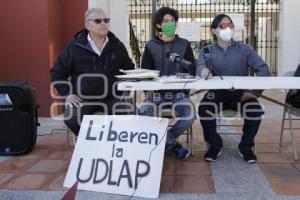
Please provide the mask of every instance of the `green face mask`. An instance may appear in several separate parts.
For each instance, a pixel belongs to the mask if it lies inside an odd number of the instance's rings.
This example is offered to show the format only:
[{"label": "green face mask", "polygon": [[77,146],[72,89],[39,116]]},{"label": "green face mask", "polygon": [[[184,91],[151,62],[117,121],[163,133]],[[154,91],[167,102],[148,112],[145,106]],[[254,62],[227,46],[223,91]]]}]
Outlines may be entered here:
[{"label": "green face mask", "polygon": [[162,26],[162,30],[164,34],[168,37],[170,37],[174,35],[175,35],[176,27],[176,22],[169,22],[167,23]]}]

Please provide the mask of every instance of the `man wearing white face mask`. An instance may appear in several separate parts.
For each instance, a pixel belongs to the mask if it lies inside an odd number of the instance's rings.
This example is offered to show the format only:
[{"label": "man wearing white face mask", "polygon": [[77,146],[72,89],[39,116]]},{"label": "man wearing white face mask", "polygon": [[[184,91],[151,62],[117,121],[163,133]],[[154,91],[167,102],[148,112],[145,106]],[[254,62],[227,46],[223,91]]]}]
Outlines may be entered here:
[{"label": "man wearing white face mask", "polygon": [[[256,162],[256,156],[251,149],[254,145],[254,138],[258,131],[262,116],[264,112],[255,95],[248,91],[240,90],[212,90],[207,92],[207,93],[201,101],[198,112],[199,112],[200,120],[203,130],[205,141],[209,143],[209,149],[205,155],[205,161],[215,161],[222,153],[221,149],[223,145],[222,138],[217,134],[216,127],[216,114],[226,109],[236,110],[240,109],[244,119],[243,134],[242,139],[239,145],[239,153],[246,162],[252,163]],[[234,32],[234,25],[230,17],[224,14],[221,14],[215,17],[211,25],[211,28],[215,42],[201,50],[197,66],[197,75],[207,79],[214,75],[229,76],[248,76],[251,68],[255,72],[257,76],[269,76],[270,74],[268,67],[264,61],[259,56],[252,47],[240,42],[235,41],[232,39]]]}]

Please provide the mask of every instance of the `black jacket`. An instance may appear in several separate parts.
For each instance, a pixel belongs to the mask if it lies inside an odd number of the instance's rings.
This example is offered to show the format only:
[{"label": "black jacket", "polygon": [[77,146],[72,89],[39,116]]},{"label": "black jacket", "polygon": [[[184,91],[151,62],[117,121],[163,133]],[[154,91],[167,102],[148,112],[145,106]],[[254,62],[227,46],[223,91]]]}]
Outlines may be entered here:
[{"label": "black jacket", "polygon": [[151,40],[147,42],[144,53],[142,59],[142,68],[155,70],[159,70],[161,75],[175,75],[178,71],[176,64],[171,62],[167,57],[167,53],[176,53],[186,60],[191,62],[192,66],[186,72],[192,75],[196,76],[196,71],[194,55],[192,49],[188,40],[181,38],[176,35],[175,39],[170,42],[166,42],[162,41],[159,37],[155,37]]},{"label": "black jacket", "polygon": [[[108,81],[108,92],[106,98],[113,98],[112,87],[116,80],[115,75],[122,74],[118,71],[121,69],[133,69],[134,65],[131,60],[124,45],[122,43],[113,33],[109,32],[108,35],[109,41],[104,48],[101,55],[99,56],[93,51],[87,39],[88,31],[86,30],[82,30],[76,35],[74,40],[66,46],[62,53],[59,55],[57,60],[50,72],[51,76],[52,82],[59,81],[71,81],[73,88],[72,94],[79,94],[77,82],[80,75],[85,74],[100,74],[106,76]],[[87,77],[82,79],[81,84],[81,94],[86,95],[100,95],[104,94],[105,88],[103,78]],[[67,85],[57,84],[55,86],[60,95],[65,96],[71,93]]]},{"label": "black jacket", "polygon": [[[188,40],[181,38],[176,35],[175,39],[170,42],[166,42],[162,41],[159,37],[155,37],[147,42],[144,53],[142,59],[142,68],[154,70],[159,70],[161,76],[175,75],[178,71],[176,63],[171,62],[168,58],[167,53],[176,53],[186,60],[191,62],[192,64],[189,69],[185,72],[191,75],[196,76],[196,71],[194,55],[190,44]],[[184,92],[185,94],[189,94],[189,90],[171,90],[172,93],[179,93]],[[170,93],[170,90],[160,90],[159,94],[165,94],[166,92]]]}]

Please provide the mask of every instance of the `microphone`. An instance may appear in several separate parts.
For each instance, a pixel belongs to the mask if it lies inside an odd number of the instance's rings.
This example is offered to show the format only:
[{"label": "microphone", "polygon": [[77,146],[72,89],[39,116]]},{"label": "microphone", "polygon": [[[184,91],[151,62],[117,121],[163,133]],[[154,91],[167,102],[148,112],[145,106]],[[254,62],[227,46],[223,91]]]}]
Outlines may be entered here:
[{"label": "microphone", "polygon": [[207,80],[211,72],[212,75],[213,73],[213,71],[211,63],[211,56],[208,48],[204,48],[204,54],[205,62],[207,67],[210,71],[205,78],[205,80]]},{"label": "microphone", "polygon": [[170,61],[179,65],[178,68],[180,69],[177,71],[182,71],[182,67],[185,71],[190,71],[188,70],[192,67],[192,63],[191,62],[186,60],[179,55],[180,54],[168,52],[167,51],[166,56],[169,60]]}]

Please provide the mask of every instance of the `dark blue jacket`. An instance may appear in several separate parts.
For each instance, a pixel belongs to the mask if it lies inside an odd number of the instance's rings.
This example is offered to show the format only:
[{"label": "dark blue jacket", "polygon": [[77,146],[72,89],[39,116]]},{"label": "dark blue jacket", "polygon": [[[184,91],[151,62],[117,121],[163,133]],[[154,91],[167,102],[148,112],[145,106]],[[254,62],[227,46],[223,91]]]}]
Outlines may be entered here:
[{"label": "dark blue jacket", "polygon": [[[70,43],[69,43],[58,57],[51,71],[51,76],[52,82],[59,81],[69,81],[69,77],[73,87],[73,94],[78,94],[78,88],[77,81],[79,76],[83,74],[101,74],[107,77],[108,83],[108,94],[106,98],[113,98],[112,90],[117,88],[112,88],[113,84],[118,80],[114,76],[121,74],[118,70],[122,69],[126,70],[133,69],[134,65],[131,60],[124,45],[122,43],[113,33],[109,32],[108,35],[109,41],[104,48],[102,54],[99,56],[93,51],[87,39],[88,31],[86,30],[82,30],[76,35],[74,40]],[[103,79],[90,77],[82,79],[81,86],[81,93],[85,95],[103,95],[105,88]],[[64,96],[70,93],[68,85],[55,85],[60,95]]]},{"label": "dark blue jacket", "polygon": [[176,64],[170,61],[167,57],[167,53],[176,53],[193,64],[187,73],[194,75],[196,74],[195,62],[194,55],[189,42],[185,39],[176,36],[175,40],[169,42],[165,42],[156,37],[149,41],[146,45],[144,53],[142,59],[142,68],[155,70],[159,70],[161,76],[166,75],[175,75],[178,71]]}]

